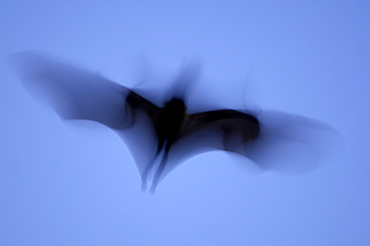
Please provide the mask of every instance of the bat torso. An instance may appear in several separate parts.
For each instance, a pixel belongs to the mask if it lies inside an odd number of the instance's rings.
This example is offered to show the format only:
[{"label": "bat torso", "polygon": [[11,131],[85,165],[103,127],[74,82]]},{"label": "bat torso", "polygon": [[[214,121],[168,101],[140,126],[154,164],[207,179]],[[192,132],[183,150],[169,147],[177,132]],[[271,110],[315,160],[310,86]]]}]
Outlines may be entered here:
[{"label": "bat torso", "polygon": [[182,125],[186,115],[186,109],[185,105],[183,101],[179,99],[173,99],[168,102],[165,105],[160,111],[159,118],[156,129],[159,140],[159,148],[163,147],[163,145],[166,141],[166,150],[168,151],[170,147],[175,141],[178,135],[181,130]]}]

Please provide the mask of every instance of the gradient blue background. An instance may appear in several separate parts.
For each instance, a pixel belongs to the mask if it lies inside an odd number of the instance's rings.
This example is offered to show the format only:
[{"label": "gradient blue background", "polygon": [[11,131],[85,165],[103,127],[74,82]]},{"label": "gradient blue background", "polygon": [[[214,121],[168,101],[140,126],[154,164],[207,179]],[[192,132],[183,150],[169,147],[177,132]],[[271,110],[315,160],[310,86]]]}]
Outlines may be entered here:
[{"label": "gradient blue background", "polygon": [[[316,245],[370,245],[370,153],[369,149],[370,129],[370,3],[366,1],[94,1],[13,1],[2,1],[0,9],[0,79],[0,245]],[[325,163],[312,172],[301,175],[286,175],[274,172],[257,173],[241,171],[224,152],[211,152],[193,157],[165,178],[153,196],[141,192],[139,173],[124,143],[111,131],[99,125],[62,122],[53,111],[33,98],[4,63],[6,55],[27,49],[43,49],[83,64],[122,84],[134,84],[144,77],[140,75],[144,70],[164,77],[176,74],[184,60],[199,59],[203,64],[203,88],[198,92],[208,95],[204,100],[214,100],[228,108],[252,102],[264,108],[273,108],[319,119],[332,125],[341,132],[346,141],[346,149],[326,159]],[[244,99],[240,94],[246,81],[248,90]]]}]

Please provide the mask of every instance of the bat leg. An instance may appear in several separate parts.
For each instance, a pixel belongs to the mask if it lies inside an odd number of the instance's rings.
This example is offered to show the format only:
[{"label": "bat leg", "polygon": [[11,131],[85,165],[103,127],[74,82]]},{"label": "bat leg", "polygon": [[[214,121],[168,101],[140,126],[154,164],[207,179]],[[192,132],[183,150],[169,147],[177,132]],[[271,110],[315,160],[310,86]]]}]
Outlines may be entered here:
[{"label": "bat leg", "polygon": [[164,154],[162,159],[156,172],[154,177],[152,181],[152,185],[150,190],[150,194],[154,194],[157,186],[160,180],[160,178],[161,176],[167,161],[169,151],[174,141],[172,140],[167,140],[164,151]]},{"label": "bat leg", "polygon": [[152,184],[150,191],[150,194],[154,194],[160,178],[165,166],[166,162],[167,162],[168,152],[166,151],[157,170],[153,179]]},{"label": "bat leg", "polygon": [[157,151],[153,158],[152,159],[148,164],[141,175],[142,183],[141,189],[143,193],[144,192],[145,192],[147,188],[147,184],[148,176],[149,171],[153,168],[153,164],[154,165],[156,160],[160,154],[162,149],[164,145],[164,141],[162,140],[161,139],[158,143]]},{"label": "bat leg", "polygon": [[152,167],[159,154],[160,153],[156,153],[154,157],[152,159],[148,164],[142,173],[141,176],[142,183],[141,188],[142,192],[145,192],[147,188],[147,184],[148,174],[149,171]]}]

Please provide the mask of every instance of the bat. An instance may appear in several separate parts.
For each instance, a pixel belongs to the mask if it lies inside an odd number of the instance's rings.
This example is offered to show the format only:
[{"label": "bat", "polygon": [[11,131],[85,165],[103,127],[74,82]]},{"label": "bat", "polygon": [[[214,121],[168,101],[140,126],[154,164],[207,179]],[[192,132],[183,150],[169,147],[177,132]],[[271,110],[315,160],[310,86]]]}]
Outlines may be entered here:
[{"label": "bat", "polygon": [[[172,170],[179,164],[191,156],[202,152],[217,149],[239,154],[251,160],[263,168],[270,169],[277,169],[284,166],[285,160],[280,160],[270,156],[280,151],[282,146],[292,142],[306,146],[312,153],[317,151],[317,140],[312,140],[312,136],[318,136],[317,132],[330,131],[331,127],[318,121],[304,117],[275,112],[262,111],[253,113],[247,110],[225,109],[219,109],[194,113],[188,113],[186,102],[186,97],[193,80],[191,73],[181,75],[161,103],[154,103],[145,96],[143,91],[128,88],[103,77],[99,74],[72,65],[50,55],[33,51],[28,51],[15,54],[10,57],[17,70],[23,84],[28,89],[34,94],[51,105],[58,115],[63,119],[73,119],[88,120],[100,123],[116,132],[128,145],[133,155],[141,177],[143,192],[147,189],[148,183],[151,179],[150,193],[154,193],[159,182]],[[308,161],[310,167],[315,166],[313,161]],[[297,151],[296,145],[287,145]],[[313,156],[310,154],[304,154],[304,158]]]}]

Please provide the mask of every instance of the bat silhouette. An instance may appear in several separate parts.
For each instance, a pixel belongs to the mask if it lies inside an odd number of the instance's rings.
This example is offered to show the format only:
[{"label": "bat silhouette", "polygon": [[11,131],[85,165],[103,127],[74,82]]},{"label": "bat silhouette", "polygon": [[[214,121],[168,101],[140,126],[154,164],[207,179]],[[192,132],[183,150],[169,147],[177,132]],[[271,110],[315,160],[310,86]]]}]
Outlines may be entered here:
[{"label": "bat silhouette", "polygon": [[[79,119],[95,121],[104,125],[115,131],[128,145],[133,155],[142,179],[142,191],[146,190],[148,180],[152,179],[150,192],[154,193],[159,182],[180,163],[191,156],[209,150],[218,149],[242,155],[257,163],[262,167],[268,169],[277,169],[283,167],[285,161],[269,156],[280,151],[280,147],[292,142],[304,145],[312,152],[318,151],[317,142],[311,138],[321,131],[329,131],[330,127],[320,122],[300,116],[296,116],[277,112],[258,112],[254,114],[244,110],[222,109],[188,114],[186,104],[187,87],[191,84],[191,74],[183,75],[174,83],[172,90],[167,93],[167,99],[159,106],[144,97],[145,92],[133,89],[129,89],[95,73],[73,66],[49,55],[38,52],[29,51],[12,55],[11,60],[15,63],[23,83],[29,90],[48,102],[62,119]],[[314,161],[309,161],[310,167],[315,166]],[[311,157],[311,154],[305,154],[304,158]]]}]

